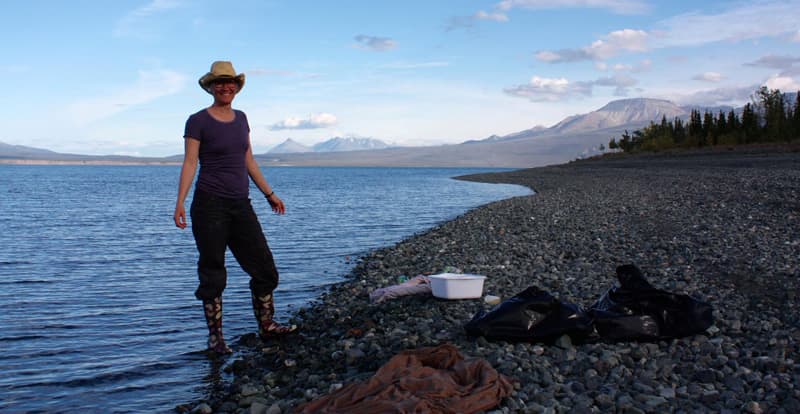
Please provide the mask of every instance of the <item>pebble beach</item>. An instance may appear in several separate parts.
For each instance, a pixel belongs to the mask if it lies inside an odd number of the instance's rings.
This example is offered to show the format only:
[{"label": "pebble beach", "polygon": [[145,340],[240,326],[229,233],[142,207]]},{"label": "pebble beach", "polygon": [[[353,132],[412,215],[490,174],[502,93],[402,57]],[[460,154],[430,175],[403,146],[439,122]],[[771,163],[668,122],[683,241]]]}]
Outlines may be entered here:
[{"label": "pebble beach", "polygon": [[[231,344],[239,352],[222,363],[233,379],[218,386],[204,400],[178,405],[176,412],[282,414],[355,381],[364,381],[393,356],[405,350],[451,343],[466,357],[483,358],[514,383],[514,391],[490,413],[659,413],[663,412],[800,413],[800,317],[798,291],[800,275],[800,147],[753,147],[696,152],[609,156],[554,166],[461,177],[465,180],[525,185],[536,194],[487,204],[388,248],[373,251],[361,258],[349,276],[289,319],[301,327],[301,334],[265,343],[250,334]],[[553,343],[491,341],[466,335],[464,326],[479,311],[493,308],[481,299],[446,300],[427,295],[404,296],[380,303],[370,303],[369,292],[399,283],[401,277],[439,273],[450,267],[486,276],[483,293],[506,299],[534,285],[562,301],[587,307],[617,283],[615,269],[622,264],[635,264],[655,288],[688,294],[714,306],[714,324],[703,333],[683,338],[646,342],[571,341],[566,335]]]}]

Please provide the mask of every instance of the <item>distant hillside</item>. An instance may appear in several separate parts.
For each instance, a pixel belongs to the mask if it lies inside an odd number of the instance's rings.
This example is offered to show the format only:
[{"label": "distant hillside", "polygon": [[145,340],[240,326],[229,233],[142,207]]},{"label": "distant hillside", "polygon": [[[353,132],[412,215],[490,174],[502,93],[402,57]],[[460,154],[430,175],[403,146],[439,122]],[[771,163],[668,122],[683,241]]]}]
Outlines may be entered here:
[{"label": "distant hillside", "polygon": [[[694,106],[679,106],[667,100],[644,98],[632,98],[612,101],[596,111],[570,116],[550,127],[536,126],[532,128],[502,136],[493,135],[485,139],[465,141],[466,144],[520,140],[526,140],[537,137],[581,134],[585,136],[607,130],[635,130],[646,126],[651,122],[660,122],[663,116],[672,121],[676,118],[687,119],[693,109],[715,113],[720,111],[727,112],[734,108],[727,106],[708,107]],[[597,145],[603,142],[598,141]]]},{"label": "distant hillside", "polygon": [[608,129],[562,134],[548,134],[532,137],[511,140],[476,142],[453,145],[444,145],[425,147],[396,147],[377,150],[369,150],[342,152],[281,154],[262,154],[255,157],[264,165],[285,166],[373,166],[396,167],[495,167],[518,168],[541,166],[562,163],[598,153],[599,145],[608,145],[609,139],[624,133],[624,128],[608,128]]},{"label": "distant hillside", "polygon": [[13,145],[0,142],[0,158],[20,158],[43,157],[49,157],[57,155],[59,154],[49,150],[19,145]]},{"label": "distant hillside", "polygon": [[283,153],[298,153],[309,152],[313,151],[313,149],[289,138],[287,140],[269,150],[268,153],[274,153],[278,154]]},{"label": "distant hillside", "polygon": [[309,147],[293,140],[290,138],[277,146],[267,151],[268,154],[277,154],[300,153],[315,152],[319,153],[370,150],[388,148],[389,146],[383,141],[371,138],[345,137],[335,137]]},{"label": "distant hillside", "polygon": [[[114,155],[102,156],[84,155],[78,154],[60,153],[44,149],[4,143],[0,141],[0,162],[7,163],[38,163],[42,162],[49,163],[90,164],[163,164],[176,162],[170,158],[164,158],[121,156]],[[178,163],[182,160],[182,156],[177,161]]]},{"label": "distant hillside", "polygon": [[[687,118],[693,106],[680,107],[668,101],[643,98],[612,101],[598,110],[584,114],[571,116],[550,127],[539,126],[503,136],[493,135],[485,139],[467,141],[461,144],[420,147],[391,147],[376,138],[335,137],[310,148],[290,139],[266,153],[255,156],[265,165],[306,166],[421,166],[444,167],[529,167],[556,164],[599,153],[599,148],[607,146],[611,138],[618,138],[626,129],[630,132],[645,126],[652,122],[659,122],[665,115],[669,121],[676,117]],[[183,156],[159,158],[143,158],[112,156],[105,157],[55,153],[51,151],[5,144],[0,144],[0,162],[11,160],[38,160],[76,162],[163,163],[180,163]],[[703,112],[704,107],[693,107]],[[717,112],[726,107],[717,107]]]},{"label": "distant hillside", "polygon": [[312,147],[314,152],[334,152],[351,151],[368,150],[383,149],[389,146],[383,141],[371,138],[345,137],[335,137],[320,143],[316,144]]},{"label": "distant hillside", "polygon": [[685,116],[689,113],[684,109],[667,100],[637,98],[613,101],[598,110],[586,114],[569,117],[555,125],[550,129],[561,133],[583,131],[608,128],[632,124],[646,124],[652,121],[659,121],[664,115],[669,119]]}]

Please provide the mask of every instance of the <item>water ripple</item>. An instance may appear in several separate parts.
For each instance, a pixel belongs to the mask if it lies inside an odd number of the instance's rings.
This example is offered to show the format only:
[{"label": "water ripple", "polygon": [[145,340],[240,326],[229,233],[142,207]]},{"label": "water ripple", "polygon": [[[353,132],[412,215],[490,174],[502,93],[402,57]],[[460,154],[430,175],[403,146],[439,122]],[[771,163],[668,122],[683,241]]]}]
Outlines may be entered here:
[{"label": "water ripple", "polygon": [[[6,351],[0,355],[0,412],[169,412],[177,402],[199,399],[209,384],[227,379],[220,366],[205,356],[205,325],[202,308],[193,293],[197,283],[196,250],[191,232],[174,229],[171,218],[178,167],[0,166],[0,194],[14,194],[1,200],[0,231],[0,344]],[[281,272],[281,283],[275,293],[278,319],[284,321],[290,311],[306,305],[328,286],[342,279],[360,254],[398,241],[487,202],[530,192],[520,187],[478,184],[452,180],[447,177],[469,173],[477,169],[307,168],[270,168],[267,177],[287,204],[286,216],[273,215],[263,197],[252,199]],[[249,276],[243,273],[228,252],[228,287],[225,292],[226,336],[233,341],[255,329],[248,287]]]}]

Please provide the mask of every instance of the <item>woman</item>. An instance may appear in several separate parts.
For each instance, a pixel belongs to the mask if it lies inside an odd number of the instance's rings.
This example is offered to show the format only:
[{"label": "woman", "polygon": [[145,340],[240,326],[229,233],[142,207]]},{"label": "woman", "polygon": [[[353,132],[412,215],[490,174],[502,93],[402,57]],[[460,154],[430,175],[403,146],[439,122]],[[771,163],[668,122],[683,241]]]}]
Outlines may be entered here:
[{"label": "woman", "polygon": [[236,74],[231,62],[217,61],[212,64],[210,71],[199,79],[200,86],[214,97],[212,105],[190,116],[185,125],[185,154],[180,176],[178,194],[174,215],[175,225],[183,230],[187,225],[184,203],[194,178],[198,163],[200,170],[190,210],[192,229],[199,255],[198,266],[199,286],[194,295],[202,301],[209,332],[208,349],[218,354],[231,353],[231,349],[226,345],[222,330],[222,294],[226,284],[225,252],[228,247],[244,271],[249,274],[253,308],[258,323],[260,338],[266,339],[296,331],[296,326],[282,326],[274,321],[274,303],[272,294],[278,283],[278,273],[266,239],[249,199],[249,179],[253,182],[267,199],[273,211],[279,214],[285,214],[285,204],[275,193],[262,174],[252,154],[247,117],[243,112],[232,108],[232,101],[245,84],[245,74]]}]

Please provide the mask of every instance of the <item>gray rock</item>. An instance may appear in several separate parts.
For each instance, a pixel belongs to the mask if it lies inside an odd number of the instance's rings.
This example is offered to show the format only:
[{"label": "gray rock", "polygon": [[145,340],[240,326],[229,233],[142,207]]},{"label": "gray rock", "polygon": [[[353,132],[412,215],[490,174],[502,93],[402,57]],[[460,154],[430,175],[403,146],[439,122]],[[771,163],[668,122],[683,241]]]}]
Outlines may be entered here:
[{"label": "gray rock", "polygon": [[[367,253],[342,283],[331,286],[311,307],[300,309],[294,317],[303,328],[303,335],[272,342],[241,346],[244,359],[231,365],[232,381],[205,398],[215,408],[227,401],[257,401],[258,393],[239,399],[238,391],[253,378],[266,388],[264,400],[285,411],[307,400],[306,390],[334,391],[344,384],[365,380],[399,351],[447,343],[455,344],[466,357],[486,358],[500,373],[517,379],[516,395],[492,410],[500,412],[723,412],[798,412],[800,368],[793,353],[799,340],[796,312],[784,311],[797,303],[784,292],[800,292],[800,237],[797,210],[800,197],[800,152],[780,153],[754,148],[731,151],[618,157],[473,177],[482,181],[512,183],[536,188],[536,195],[505,200],[481,207],[390,247]],[[580,343],[562,335],[555,344],[499,341],[467,337],[462,326],[480,310],[490,309],[479,300],[446,301],[428,297],[402,297],[376,305],[368,302],[368,291],[396,282],[396,276],[440,272],[448,265],[488,276],[483,291],[506,299],[534,285],[565,301],[587,307],[617,283],[614,272],[616,265],[634,262],[656,288],[690,294],[714,306],[714,327],[699,335],[653,342]]]},{"label": "gray rock", "polygon": [[761,406],[758,402],[753,401],[749,401],[751,402],[746,403],[743,409],[745,412],[753,414],[761,414],[764,412]]},{"label": "gray rock", "polygon": [[209,414],[213,413],[213,409],[207,404],[206,403],[202,403],[198,405],[191,411],[194,414]]},{"label": "gray rock", "polygon": [[569,350],[573,348],[572,342],[570,337],[567,335],[561,335],[556,341],[555,345],[560,348],[565,350]]},{"label": "gray rock", "polygon": [[660,387],[659,390],[659,396],[660,396],[667,399],[672,399],[676,397],[676,393],[674,389],[670,387]]},{"label": "gray rock", "polygon": [[267,412],[268,407],[264,404],[260,402],[254,402],[250,405],[249,412],[251,414],[266,414]]},{"label": "gray rock", "polygon": [[240,394],[245,397],[250,396],[261,393],[265,392],[264,391],[263,387],[247,383],[249,384],[244,384],[241,388]]}]

